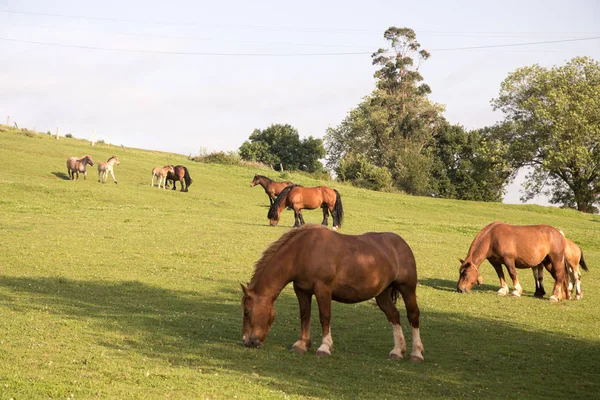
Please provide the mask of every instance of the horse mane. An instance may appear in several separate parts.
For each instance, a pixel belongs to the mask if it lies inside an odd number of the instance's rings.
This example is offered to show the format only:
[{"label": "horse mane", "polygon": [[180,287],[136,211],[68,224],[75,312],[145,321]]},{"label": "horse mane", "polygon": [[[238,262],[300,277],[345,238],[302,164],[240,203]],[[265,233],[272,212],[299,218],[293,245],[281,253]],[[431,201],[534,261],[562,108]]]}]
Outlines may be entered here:
[{"label": "horse mane", "polygon": [[255,175],[255,178],[264,178],[269,180],[271,181],[273,180],[263,175]]},{"label": "horse mane", "polygon": [[469,248],[467,256],[465,261],[469,259],[470,258],[472,258],[474,250],[478,247],[481,242],[483,237],[491,228],[491,227],[496,225],[497,224],[501,223],[501,221],[494,221],[486,226],[478,232],[471,245]]},{"label": "horse mane", "polygon": [[114,159],[118,158],[114,155],[110,157],[107,161],[108,163],[111,159],[115,158]]},{"label": "horse mane", "polygon": [[281,203],[287,196],[290,190],[296,186],[297,185],[290,185],[283,189],[278,196],[272,205],[270,206],[267,218],[272,219],[278,218],[277,217],[277,211]]},{"label": "horse mane", "polygon": [[285,233],[276,241],[271,244],[267,249],[263,251],[261,258],[255,263],[254,272],[250,281],[247,287],[252,288],[255,282],[278,251],[290,240],[298,234],[309,229],[328,229],[321,225],[309,224],[298,228],[294,228]]}]

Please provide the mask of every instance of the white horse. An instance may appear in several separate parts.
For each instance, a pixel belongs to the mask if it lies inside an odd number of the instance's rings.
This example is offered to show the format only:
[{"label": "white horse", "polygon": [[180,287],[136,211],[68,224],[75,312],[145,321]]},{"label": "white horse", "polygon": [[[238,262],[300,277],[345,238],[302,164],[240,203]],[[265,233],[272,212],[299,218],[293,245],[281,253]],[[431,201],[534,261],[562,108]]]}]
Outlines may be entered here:
[{"label": "white horse", "polygon": [[115,184],[117,184],[114,174],[113,169],[114,164],[118,165],[121,163],[116,156],[112,156],[105,162],[100,162],[98,165],[98,182],[106,183],[107,177],[109,172],[110,173]]},{"label": "white horse", "polygon": [[160,168],[162,167],[157,167],[152,170],[152,181],[151,185],[153,188],[155,176],[157,178],[158,182],[158,186],[160,189],[161,183],[162,181],[163,185],[163,189],[166,189],[166,179],[167,175],[169,172],[174,173],[174,169],[172,165],[167,165],[167,166]]}]

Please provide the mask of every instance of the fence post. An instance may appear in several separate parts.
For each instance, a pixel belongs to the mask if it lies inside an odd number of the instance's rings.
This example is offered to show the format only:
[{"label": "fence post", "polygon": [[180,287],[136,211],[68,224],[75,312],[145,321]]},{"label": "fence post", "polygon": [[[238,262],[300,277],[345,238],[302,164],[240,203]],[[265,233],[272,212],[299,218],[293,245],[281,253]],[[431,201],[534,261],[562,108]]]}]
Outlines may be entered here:
[{"label": "fence post", "polygon": [[6,125],[9,126],[10,126],[10,116],[7,116],[7,120]]},{"label": "fence post", "polygon": [[60,139],[59,138],[59,129],[57,126],[56,131],[56,140]]},{"label": "fence post", "polygon": [[91,140],[91,145],[94,146],[96,139],[96,132],[97,131],[93,130],[92,141]]}]

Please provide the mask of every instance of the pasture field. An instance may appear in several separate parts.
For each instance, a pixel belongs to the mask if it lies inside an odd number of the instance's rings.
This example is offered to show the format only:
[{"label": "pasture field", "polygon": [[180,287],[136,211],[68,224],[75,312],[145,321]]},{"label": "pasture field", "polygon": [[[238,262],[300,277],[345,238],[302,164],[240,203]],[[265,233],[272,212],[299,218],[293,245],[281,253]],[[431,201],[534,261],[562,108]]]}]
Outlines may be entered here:
[{"label": "pasture field", "polygon": [[[421,315],[421,335],[425,348],[423,365],[386,359],[393,346],[392,330],[383,313],[370,302],[353,305],[334,303],[332,313],[333,355],[326,359],[313,355],[321,338],[317,307],[313,306],[313,348],[302,357],[287,351],[299,335],[298,306],[291,286],[284,289],[276,304],[277,317],[263,349],[245,349],[241,344],[241,284],[247,282],[262,251],[293,225],[293,212],[285,211],[278,227],[270,227],[266,218],[268,200],[262,189],[248,187],[256,172],[279,180],[276,172],[253,168],[195,163],[180,155],[100,144],[92,147],[88,141],[23,132],[0,126],[0,248],[0,399],[79,398],[279,399],[284,398],[342,399],[431,398],[534,398],[593,399],[600,395],[600,216],[532,205],[509,205],[434,199],[368,191],[333,182],[321,182],[291,173],[291,180],[304,185],[330,184],[342,193],[345,218],[341,233],[357,234],[369,231],[393,231],[405,238],[415,253],[420,281],[417,292]],[[534,284],[531,271],[519,270],[524,293],[522,298],[497,297],[498,282],[492,267],[486,261],[481,267],[484,283],[467,296],[455,292],[460,257],[464,257],[476,232],[494,219],[516,224],[546,223],[556,227],[581,246],[590,272],[582,272],[584,299],[555,303],[533,298]],[[114,170],[118,183],[98,184],[96,166],[89,168],[88,180],[67,181],[66,158],[91,154],[96,164],[116,154],[121,162]],[[193,180],[188,193],[150,188],[151,168],[168,164],[186,164]],[[401,299],[398,303],[410,352],[410,331]],[[320,223],[320,210],[303,212],[307,222]],[[551,293],[552,279],[546,272],[546,290]]]}]

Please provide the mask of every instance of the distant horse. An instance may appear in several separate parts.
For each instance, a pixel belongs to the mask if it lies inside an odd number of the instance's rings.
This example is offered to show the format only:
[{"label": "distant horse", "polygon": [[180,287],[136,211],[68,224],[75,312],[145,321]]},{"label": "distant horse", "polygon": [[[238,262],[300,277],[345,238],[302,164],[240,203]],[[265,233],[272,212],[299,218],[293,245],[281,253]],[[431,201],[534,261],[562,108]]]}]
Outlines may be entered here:
[{"label": "distant horse", "polygon": [[270,225],[273,226],[277,225],[282,210],[287,207],[294,210],[295,220],[294,228],[305,224],[301,211],[303,209],[315,209],[321,207],[323,211],[323,218],[322,225],[327,226],[329,213],[330,212],[333,218],[333,229],[337,229],[341,227],[343,216],[343,208],[340,194],[337,190],[324,186],[320,186],[307,188],[297,185],[286,187],[279,195],[270,208],[267,216],[270,220]]},{"label": "distant horse", "polygon": [[[172,190],[176,190],[176,181],[179,181],[181,184],[181,192],[187,192],[189,187],[193,182],[191,178],[187,168],[181,165],[174,166],[174,171],[168,173],[166,179],[172,181],[173,185]],[[185,186],[183,185],[185,181]]]},{"label": "distant horse", "polygon": [[248,347],[262,347],[274,320],[274,303],[282,290],[288,283],[292,282],[300,307],[301,330],[299,339],[290,350],[303,355],[311,346],[310,323],[312,296],[316,296],[322,328],[322,343],[316,352],[317,356],[330,356],[333,344],[330,328],[332,300],[344,303],[358,303],[375,297],[378,306],[382,310],[393,327],[394,346],[388,358],[397,360],[403,358],[406,351],[406,344],[400,323],[400,315],[395,303],[399,295],[403,297],[409,322],[412,328],[412,346],[411,361],[422,362],[424,349],[420,338],[419,323],[420,314],[416,297],[417,275],[415,258],[408,244],[399,236],[393,233],[367,233],[360,235],[344,235],[318,225],[308,225],[287,232],[265,250],[260,260],[256,263],[253,276],[247,287],[242,284],[243,328],[243,344]]},{"label": "distant horse", "polygon": [[174,170],[172,165],[167,165],[163,167],[157,167],[152,170],[152,181],[151,186],[153,187],[154,183],[154,179],[157,178],[158,182],[158,188],[160,188],[161,184],[162,181],[163,185],[163,189],[166,189],[166,181],[167,175],[169,172],[173,172]]},{"label": "distant horse", "polygon": [[460,273],[457,289],[460,293],[468,293],[476,281],[481,284],[481,277],[479,273],[479,266],[486,259],[492,264],[500,280],[501,287],[497,294],[502,295],[507,295],[509,291],[502,268],[502,263],[506,266],[513,283],[514,290],[511,294],[516,297],[522,295],[522,289],[518,281],[516,268],[533,268],[543,263],[555,279],[554,292],[550,300],[556,302],[564,298],[568,294],[563,292],[566,282],[566,269],[564,263],[564,258],[566,242],[562,234],[556,229],[547,225],[539,225],[521,226],[505,224],[497,221],[486,226],[477,234],[470,247],[465,260],[461,260]]},{"label": "distant horse", "polygon": [[86,166],[88,165],[92,166],[94,165],[92,157],[88,155],[86,155],[80,158],[75,157],[71,157],[67,160],[66,164],[68,172],[69,177],[72,181],[74,179],[78,180],[79,173],[83,173],[84,177],[84,180],[86,180],[87,174]]},{"label": "distant horse", "polygon": [[113,165],[120,165],[120,162],[116,156],[112,156],[105,162],[100,162],[98,165],[98,182],[105,183],[107,178],[108,173],[110,173],[115,184],[118,184],[114,176],[113,169]]},{"label": "distant horse", "polygon": [[[583,257],[583,253],[580,247],[575,243],[569,239],[566,239],[565,257],[565,261],[569,276],[568,290],[568,294],[567,298],[571,298],[573,289],[575,287],[576,295],[575,299],[578,300],[584,296],[581,288],[581,273],[579,269],[579,264],[587,273],[588,268]],[[543,285],[543,274],[544,262],[536,267],[533,268],[533,272],[536,288],[535,297],[543,298],[545,291]]]},{"label": "distant horse", "polygon": [[274,181],[267,177],[262,175],[255,175],[253,180],[250,184],[250,187],[253,187],[259,184],[262,186],[269,198],[271,206],[273,204],[274,200],[281,192],[286,186],[295,185],[289,181],[284,181],[280,182]]}]

